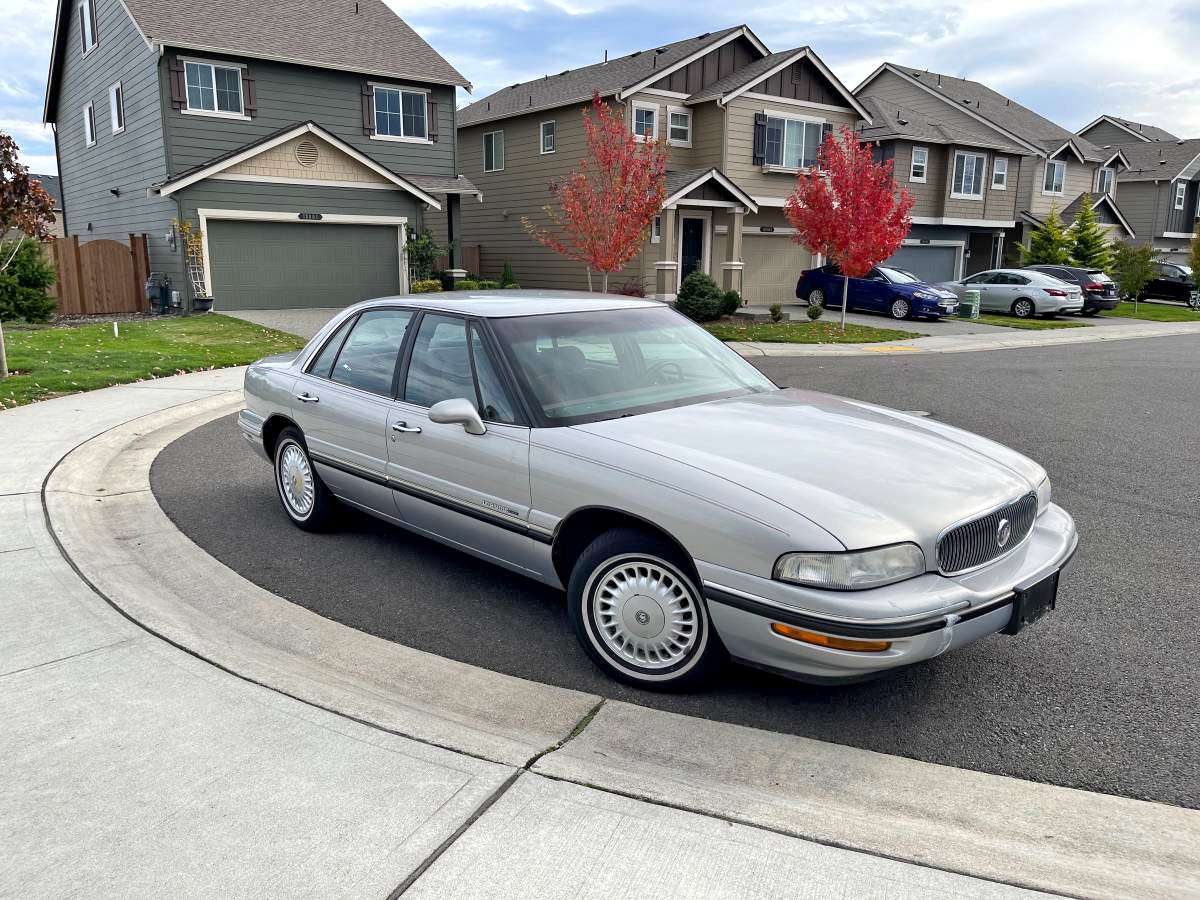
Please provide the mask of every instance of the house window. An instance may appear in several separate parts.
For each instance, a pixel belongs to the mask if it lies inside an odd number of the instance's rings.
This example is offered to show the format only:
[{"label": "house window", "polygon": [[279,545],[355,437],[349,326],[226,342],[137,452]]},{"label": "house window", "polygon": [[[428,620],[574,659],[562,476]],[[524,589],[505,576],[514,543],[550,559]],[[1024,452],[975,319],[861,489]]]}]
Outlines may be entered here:
[{"label": "house window", "polygon": [[765,160],[767,165],[791,169],[797,169],[816,166],[818,151],[822,140],[823,122],[819,120],[779,117],[768,115],[766,126],[766,147]]},{"label": "house window", "polygon": [[1097,185],[1097,192],[1103,195],[1112,193],[1115,176],[1115,170],[1110,167],[1103,167],[1098,170]]},{"label": "house window", "polygon": [[1175,185],[1175,191],[1174,210],[1184,210],[1186,193],[1186,182],[1177,182]]},{"label": "house window", "polygon": [[85,55],[97,44],[97,24],[94,0],[81,0],[79,7],[79,17],[82,51]]},{"label": "house window", "polygon": [[423,141],[428,139],[426,116],[427,95],[423,92],[376,86],[373,90],[376,128],[374,138],[385,139]]},{"label": "house window", "polygon": [[85,143],[88,148],[96,144],[96,135],[94,109],[93,104],[89,102],[82,110],[83,116]]},{"label": "house window", "polygon": [[122,133],[125,128],[125,116],[123,90],[122,85],[118,82],[109,88],[111,127],[113,135]]},{"label": "house window", "polygon": [[1006,190],[1007,186],[1007,181],[1008,159],[1005,157],[996,157],[993,162],[992,183],[991,185],[994,190]]},{"label": "house window", "polygon": [[913,146],[910,170],[910,182],[921,183],[926,183],[927,179],[928,153],[928,149],[924,147],[917,147]]},{"label": "house window", "polygon": [[504,131],[495,131],[483,134],[484,172],[491,172],[504,170]]},{"label": "house window", "polygon": [[658,107],[654,105],[641,104],[635,103],[633,110],[633,132],[639,141],[643,141],[657,138],[657,119]]},{"label": "house window", "polygon": [[556,152],[556,121],[541,122],[540,131],[540,150],[541,154],[548,154]]},{"label": "house window", "polygon": [[654,216],[651,231],[651,243],[656,244],[661,243],[661,230],[662,220],[661,216]]},{"label": "house window", "polygon": [[692,115],[690,110],[676,107],[668,107],[668,143],[674,146],[691,147],[691,131]]},{"label": "house window", "polygon": [[955,151],[953,179],[951,197],[957,199],[982,199],[983,193],[983,174],[986,169],[986,159],[985,155],[961,151]]},{"label": "house window", "polygon": [[1044,177],[1043,194],[1062,195],[1064,191],[1064,186],[1066,163],[1062,161],[1048,160],[1045,167]]},{"label": "house window", "polygon": [[233,66],[224,66],[203,62],[185,61],[185,70],[187,105],[186,110],[195,113],[223,116],[243,116],[241,68]]}]

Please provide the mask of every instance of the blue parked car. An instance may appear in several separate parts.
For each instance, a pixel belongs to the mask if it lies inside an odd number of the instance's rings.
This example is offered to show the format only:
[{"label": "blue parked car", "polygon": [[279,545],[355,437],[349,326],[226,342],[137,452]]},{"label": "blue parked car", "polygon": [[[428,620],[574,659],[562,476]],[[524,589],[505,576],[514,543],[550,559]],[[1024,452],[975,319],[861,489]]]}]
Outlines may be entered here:
[{"label": "blue parked car", "polygon": [[[850,278],[848,308],[889,314],[896,319],[919,317],[937,318],[957,313],[959,301],[954,293],[923,282],[911,273],[894,267],[881,265],[874,268],[863,278]],[[841,308],[843,289],[843,277],[835,264],[831,264],[803,272],[796,286],[796,296],[812,304],[818,303],[827,308]]]}]

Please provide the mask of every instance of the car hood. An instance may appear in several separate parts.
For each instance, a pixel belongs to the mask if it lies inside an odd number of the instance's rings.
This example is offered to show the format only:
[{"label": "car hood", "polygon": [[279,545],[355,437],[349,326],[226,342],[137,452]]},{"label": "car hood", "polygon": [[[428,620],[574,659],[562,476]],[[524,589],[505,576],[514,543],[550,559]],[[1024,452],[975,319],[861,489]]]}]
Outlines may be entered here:
[{"label": "car hood", "polygon": [[[862,403],[808,391],[782,390],[582,425],[575,428],[700,470],[758,494],[819,525],[852,550],[901,541],[916,541],[930,554],[938,534],[948,526],[991,509],[1035,489],[1045,475],[1043,468],[1020,454],[984,438],[937,422]],[[595,449],[603,457],[603,444]]]},{"label": "car hood", "polygon": [[944,287],[922,283],[908,283],[904,284],[893,284],[892,288],[909,296],[917,292],[922,292],[932,294],[936,296],[940,299],[957,299],[957,295],[951,291]]}]

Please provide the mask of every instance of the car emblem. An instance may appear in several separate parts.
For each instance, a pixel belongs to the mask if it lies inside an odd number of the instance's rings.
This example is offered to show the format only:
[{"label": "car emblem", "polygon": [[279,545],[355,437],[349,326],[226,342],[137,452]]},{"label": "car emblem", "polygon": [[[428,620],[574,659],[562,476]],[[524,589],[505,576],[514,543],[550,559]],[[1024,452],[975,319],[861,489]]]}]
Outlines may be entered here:
[{"label": "car emblem", "polygon": [[998,548],[1004,549],[1010,540],[1012,531],[1010,522],[1006,519],[1001,519],[997,529],[996,540]]},{"label": "car emblem", "polygon": [[649,614],[643,610],[638,610],[635,615],[635,618],[640,625],[647,625],[650,620]]}]

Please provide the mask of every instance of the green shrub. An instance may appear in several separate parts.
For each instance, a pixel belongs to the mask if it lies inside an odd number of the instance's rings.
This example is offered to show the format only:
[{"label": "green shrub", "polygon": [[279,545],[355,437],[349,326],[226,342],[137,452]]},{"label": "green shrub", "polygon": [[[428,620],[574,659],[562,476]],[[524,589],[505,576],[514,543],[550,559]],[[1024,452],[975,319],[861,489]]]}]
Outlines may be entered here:
[{"label": "green shrub", "polygon": [[441,281],[437,279],[422,279],[412,283],[411,288],[411,292],[416,294],[425,293],[440,292],[443,290]]},{"label": "green shrub", "polygon": [[823,306],[819,303],[810,302],[807,308],[806,312],[810,321],[815,321],[819,319],[823,313]]},{"label": "green shrub", "polygon": [[469,291],[478,290],[480,286],[480,282],[470,279],[462,279],[456,283],[456,289],[459,290]]},{"label": "green shrub", "polygon": [[408,230],[407,250],[408,262],[411,270],[419,280],[428,280],[432,278],[436,261],[445,252],[444,248],[437,244],[431,231],[427,228],[421,231]]},{"label": "green shrub", "polygon": [[501,287],[500,283],[492,280],[481,280],[477,282],[479,290],[493,290],[498,289]]},{"label": "green shrub", "polygon": [[[53,285],[56,279],[56,273],[46,256],[40,243],[30,239],[24,239],[8,267],[0,275],[0,321],[23,320],[31,322],[44,322],[49,318],[57,302],[47,294],[47,289]],[[0,260],[7,260],[14,248],[12,242],[0,242]]]},{"label": "green shrub", "polygon": [[519,283],[514,282],[509,284],[501,286],[504,289],[518,289],[521,287]]},{"label": "green shrub", "polygon": [[500,280],[499,285],[504,288],[516,285],[514,274],[510,262],[506,260],[504,264]]},{"label": "green shrub", "polygon": [[769,310],[771,321],[777,323],[783,321],[783,314],[781,304],[776,303],[770,306]]},{"label": "green shrub", "polygon": [[678,311],[697,322],[711,321],[721,317],[724,303],[724,296],[711,277],[701,272],[697,271],[688,275],[681,287],[674,305]]},{"label": "green shrub", "polygon": [[728,316],[732,315],[741,307],[743,302],[739,293],[733,289],[723,294],[723,299],[722,314]]}]

